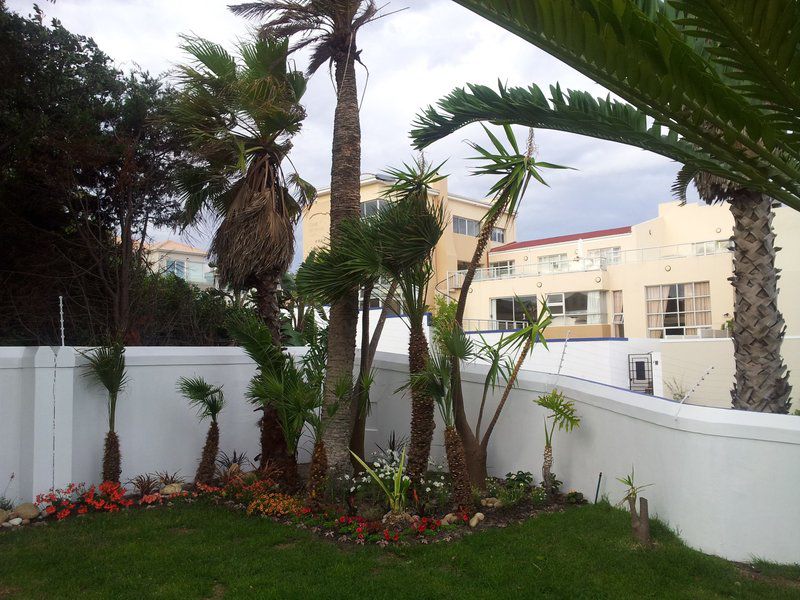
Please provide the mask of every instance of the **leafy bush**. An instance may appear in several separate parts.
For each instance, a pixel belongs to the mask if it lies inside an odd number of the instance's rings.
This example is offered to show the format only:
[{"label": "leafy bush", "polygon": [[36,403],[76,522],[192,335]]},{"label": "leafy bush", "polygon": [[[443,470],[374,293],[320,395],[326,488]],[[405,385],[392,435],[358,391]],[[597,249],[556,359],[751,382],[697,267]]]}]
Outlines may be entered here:
[{"label": "leafy bush", "polygon": [[149,496],[158,491],[160,484],[158,477],[152,474],[143,474],[135,477],[128,482],[141,497]]}]

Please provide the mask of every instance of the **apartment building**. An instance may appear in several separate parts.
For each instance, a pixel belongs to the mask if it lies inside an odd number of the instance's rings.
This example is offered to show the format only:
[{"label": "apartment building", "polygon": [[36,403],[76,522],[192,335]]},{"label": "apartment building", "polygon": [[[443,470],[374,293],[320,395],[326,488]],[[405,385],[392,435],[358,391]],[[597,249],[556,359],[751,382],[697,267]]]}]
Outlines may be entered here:
[{"label": "apartment building", "polygon": [[[489,208],[488,201],[472,199],[449,193],[447,177],[433,184],[430,194],[433,201],[441,205],[448,219],[448,226],[433,253],[434,280],[428,291],[428,302],[432,307],[435,293],[447,293],[448,275],[467,268],[473,254],[481,220]],[[330,189],[318,191],[318,198],[304,216],[302,223],[303,243],[303,258],[307,257],[312,249],[328,242],[330,223]],[[379,175],[365,175],[361,182],[361,216],[373,215],[386,200],[384,196],[393,181]],[[493,232],[489,250],[501,247],[516,239],[515,220],[504,215],[499,221]],[[375,307],[380,306],[380,300],[375,300]]]},{"label": "apartment building", "polygon": [[[726,335],[726,324],[733,314],[732,257],[730,238],[734,223],[726,205],[686,204],[673,202],[659,205],[657,218],[629,226],[514,242],[492,248],[472,285],[465,312],[465,327],[471,330],[502,330],[519,328],[522,316],[521,304],[538,308],[545,300],[553,316],[549,337],[596,338],[621,338],[718,337]],[[791,247],[778,253],[778,266],[785,266],[781,282],[781,304],[790,327],[797,321],[798,275]],[[800,214],[790,209],[778,207],[774,224],[779,245],[794,246],[800,229]],[[462,270],[448,273],[448,291],[457,296],[463,277]]]},{"label": "apartment building", "polygon": [[[519,328],[524,318],[521,303],[536,311],[546,302],[553,316],[549,338],[706,338],[726,336],[725,326],[733,314],[732,255],[730,244],[733,222],[727,205],[661,203],[656,217],[646,222],[608,229],[517,241],[515,219],[506,218],[499,223],[470,291],[465,313],[465,328],[469,331],[501,331]],[[447,179],[442,179],[431,193],[434,200],[442,203],[449,218],[448,227],[433,255],[435,280],[429,292],[431,306],[434,293],[458,298],[466,269],[473,252],[481,218],[485,215],[489,203],[449,193]],[[774,223],[779,247],[778,266],[782,268],[780,304],[791,335],[800,324],[800,273],[793,257],[800,256],[800,212],[778,206]],[[303,257],[315,247],[328,242],[330,202],[329,191],[324,189],[303,221]],[[391,182],[374,176],[362,178],[361,197],[362,215],[369,215],[378,209]]]}]

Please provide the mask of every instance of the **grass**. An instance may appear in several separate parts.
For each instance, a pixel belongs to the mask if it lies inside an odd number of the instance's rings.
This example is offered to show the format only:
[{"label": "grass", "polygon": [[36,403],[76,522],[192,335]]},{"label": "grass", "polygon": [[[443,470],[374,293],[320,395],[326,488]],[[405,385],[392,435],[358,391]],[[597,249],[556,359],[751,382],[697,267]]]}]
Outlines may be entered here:
[{"label": "grass", "polygon": [[648,551],[631,544],[628,514],[604,504],[540,516],[521,525],[481,532],[454,543],[389,549],[337,545],[305,531],[201,503],[172,508],[91,516],[0,535],[0,598],[49,599],[238,598],[510,598],[797,598],[800,594],[800,568],[781,568],[755,577],[732,563],[691,550],[662,525],[652,524],[657,547]]}]

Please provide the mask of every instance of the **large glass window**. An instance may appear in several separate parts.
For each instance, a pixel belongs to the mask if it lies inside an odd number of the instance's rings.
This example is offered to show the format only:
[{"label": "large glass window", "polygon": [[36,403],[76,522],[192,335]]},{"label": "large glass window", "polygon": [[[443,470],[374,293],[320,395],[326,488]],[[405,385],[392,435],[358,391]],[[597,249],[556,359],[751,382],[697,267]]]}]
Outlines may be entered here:
[{"label": "large glass window", "polygon": [[622,258],[621,247],[618,246],[614,247],[608,247],[588,250],[587,254],[587,258],[594,260],[601,260],[605,261],[605,264],[620,264]]},{"label": "large glass window", "polygon": [[526,319],[525,308],[531,313],[535,319],[537,316],[537,298],[534,294],[533,296],[527,296],[504,298],[497,298],[492,300],[492,312],[494,320],[497,321],[497,329],[517,329],[522,327]]},{"label": "large glass window", "polygon": [[166,272],[174,275],[182,279],[186,279],[186,266],[184,260],[179,260],[167,258],[166,263]]},{"label": "large glass window", "polygon": [[624,328],[624,316],[623,297],[623,293],[621,290],[613,291],[613,316],[612,321],[614,330],[613,331],[614,337],[620,338],[625,337]]},{"label": "large glass window", "polygon": [[494,242],[505,243],[505,230],[501,228],[493,227],[491,235],[491,240]]},{"label": "large glass window", "polygon": [[454,233],[474,237],[478,237],[480,232],[480,222],[475,220],[464,218],[465,217],[453,216],[453,229]]},{"label": "large glass window", "polygon": [[564,271],[567,271],[569,267],[568,262],[568,256],[565,252],[559,254],[547,255],[538,257],[539,269],[540,273],[552,273]]},{"label": "large glass window", "polygon": [[546,301],[553,317],[553,325],[563,326],[606,323],[605,298],[605,291],[589,291],[584,292],[551,293],[547,295]]},{"label": "large glass window", "polygon": [[688,335],[698,335],[698,329],[711,329],[710,282],[687,283],[655,286],[646,286],[648,338],[662,338],[667,336]]}]

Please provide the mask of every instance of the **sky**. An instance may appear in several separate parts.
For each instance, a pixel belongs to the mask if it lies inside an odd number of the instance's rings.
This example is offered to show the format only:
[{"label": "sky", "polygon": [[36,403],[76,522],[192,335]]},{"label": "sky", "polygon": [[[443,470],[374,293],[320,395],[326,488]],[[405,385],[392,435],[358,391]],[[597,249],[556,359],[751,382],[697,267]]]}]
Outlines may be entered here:
[{"label": "sky", "polygon": [[[558,60],[449,0],[388,0],[383,11],[387,16],[364,27],[358,41],[364,65],[357,73],[361,100],[362,172],[371,174],[413,159],[408,132],[416,113],[467,82],[496,86],[498,80],[510,85],[537,84],[545,89],[558,81],[563,88],[582,89],[602,96],[608,92]],[[542,173],[550,186],[532,185],[525,196],[517,221],[517,240],[521,240],[628,225],[656,217],[658,203],[671,200],[670,187],[679,166],[666,158],[626,146],[565,133],[540,130],[535,133],[539,160],[571,167]],[[122,71],[138,65],[154,74],[168,71],[182,61],[180,34],[195,34],[234,48],[237,41],[248,37],[256,24],[231,14],[222,0],[56,0],[55,4],[39,1],[47,19],[58,18],[68,30],[91,37]],[[311,78],[304,100],[308,116],[289,156],[301,176],[319,188],[329,187],[332,129],[335,98],[330,74],[324,67]],[[451,193],[477,198],[484,197],[493,181],[470,175],[472,151],[464,141],[489,142],[479,125],[472,125],[432,145],[424,154],[431,163],[448,159],[442,171],[448,175]],[[171,232],[158,232],[157,238],[173,237],[207,248],[209,231],[198,231],[180,236]],[[11,0],[6,3],[13,10],[25,14],[32,12],[31,0]],[[305,68],[307,55],[297,54],[297,68]],[[523,143],[528,132],[519,128],[516,135]]]}]

